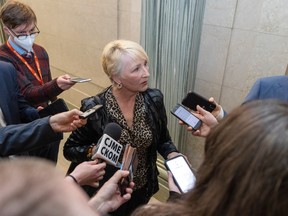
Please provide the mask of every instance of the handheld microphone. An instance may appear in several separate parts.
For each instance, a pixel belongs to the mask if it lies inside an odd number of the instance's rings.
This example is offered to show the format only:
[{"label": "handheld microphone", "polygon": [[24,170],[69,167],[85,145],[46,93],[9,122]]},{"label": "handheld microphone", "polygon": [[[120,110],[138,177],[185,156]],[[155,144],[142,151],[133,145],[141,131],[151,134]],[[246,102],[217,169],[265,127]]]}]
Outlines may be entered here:
[{"label": "handheld microphone", "polygon": [[97,159],[95,158],[101,159],[105,161],[109,164],[115,166],[116,166],[120,157],[122,150],[123,146],[115,140],[119,140],[119,139],[121,135],[122,128],[116,123],[110,123],[108,124],[107,124],[104,130],[103,135],[98,141],[94,155],[92,156],[92,160]]}]

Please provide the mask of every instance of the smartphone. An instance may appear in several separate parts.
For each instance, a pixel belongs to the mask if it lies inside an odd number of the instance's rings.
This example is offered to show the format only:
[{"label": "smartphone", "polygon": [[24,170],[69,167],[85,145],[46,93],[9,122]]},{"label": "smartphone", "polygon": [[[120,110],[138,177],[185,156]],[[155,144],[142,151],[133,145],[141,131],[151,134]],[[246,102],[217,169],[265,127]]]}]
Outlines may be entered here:
[{"label": "smartphone", "polygon": [[72,77],[71,80],[73,82],[78,83],[82,83],[91,81],[91,79],[89,78],[76,77]]},{"label": "smartphone", "polygon": [[118,184],[120,191],[122,197],[126,192],[126,189],[129,185],[132,180],[133,182],[134,173],[136,173],[137,166],[138,164],[138,160],[135,158],[137,157],[136,152],[136,148],[133,147],[129,144],[128,143],[125,147],[125,148],[122,161],[121,170],[127,170],[129,171],[129,175],[126,177],[121,179],[119,183]]},{"label": "smartphone", "polygon": [[38,112],[38,113],[41,118],[59,113],[68,111],[69,109],[64,99],[60,98],[58,98],[43,109]]},{"label": "smartphone", "polygon": [[164,164],[165,164],[166,168],[172,173],[174,181],[177,186],[182,193],[186,193],[194,187],[196,180],[196,178],[189,164],[183,155],[179,155],[175,157],[167,160],[166,160]]},{"label": "smartphone", "polygon": [[197,130],[201,125],[201,120],[199,119],[194,115],[186,108],[180,104],[178,103],[171,111],[172,114],[189,126],[190,126],[195,130]]},{"label": "smartphone", "polygon": [[182,104],[187,107],[195,111],[197,111],[196,106],[198,105],[208,111],[211,112],[216,108],[216,105],[200,95],[194,92],[189,92],[186,96],[182,101]]},{"label": "smartphone", "polygon": [[102,108],[103,105],[97,105],[93,107],[92,108],[87,110],[82,114],[79,116],[81,119],[85,119],[89,117],[91,114],[95,113],[98,109]]}]

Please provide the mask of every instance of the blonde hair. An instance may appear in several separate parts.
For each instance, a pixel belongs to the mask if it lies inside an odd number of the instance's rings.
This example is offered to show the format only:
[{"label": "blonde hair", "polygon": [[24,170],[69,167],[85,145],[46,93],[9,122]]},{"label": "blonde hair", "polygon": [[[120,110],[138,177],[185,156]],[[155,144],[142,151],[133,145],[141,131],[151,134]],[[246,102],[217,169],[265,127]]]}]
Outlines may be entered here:
[{"label": "blonde hair", "polygon": [[110,79],[114,75],[120,74],[121,73],[123,68],[122,58],[125,54],[133,59],[140,58],[148,61],[148,57],[147,54],[141,45],[133,41],[125,40],[116,40],[110,42],[104,47],[102,55],[102,66],[104,71]]}]

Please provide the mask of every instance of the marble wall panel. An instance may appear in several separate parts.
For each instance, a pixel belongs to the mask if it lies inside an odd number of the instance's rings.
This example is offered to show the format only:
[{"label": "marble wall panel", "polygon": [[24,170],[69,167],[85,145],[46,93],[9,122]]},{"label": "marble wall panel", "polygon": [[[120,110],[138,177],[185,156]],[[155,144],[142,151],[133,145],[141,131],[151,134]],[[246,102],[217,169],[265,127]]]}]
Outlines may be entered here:
[{"label": "marble wall panel", "polygon": [[141,0],[119,0],[119,11],[128,11],[136,13],[141,13]]},{"label": "marble wall panel", "polygon": [[257,78],[265,76],[276,75],[283,75],[285,72],[287,64],[288,46],[288,42],[287,37],[258,33],[258,32],[235,29],[232,35],[228,58],[225,73],[223,85],[246,91],[250,88]]},{"label": "marble wall panel", "polygon": [[219,26],[231,28],[233,25],[234,18],[237,2],[239,0],[206,0],[206,3],[204,15],[204,24],[207,24]]},{"label": "marble wall panel", "polygon": [[140,41],[140,24],[141,14],[137,12],[121,11],[119,13],[119,39],[128,39],[139,43]]},{"label": "marble wall panel", "polygon": [[211,83],[220,84],[222,83],[225,69],[229,46],[230,39],[231,35],[231,29],[223,27],[208,25],[204,25],[202,31],[202,35],[200,47],[198,64],[197,71],[197,78],[211,82]]},{"label": "marble wall panel", "polygon": [[[197,73],[198,84],[196,81],[195,90],[199,90],[205,94],[210,93],[211,89],[215,89],[215,85],[220,84],[215,92],[219,97],[219,101],[222,105],[231,109],[241,103],[257,78],[265,76],[278,75],[285,74],[287,67],[287,47],[288,39],[287,35],[288,27],[287,10],[286,10],[288,2],[283,0],[274,1],[262,0],[214,1],[216,0],[207,0],[206,4],[203,29],[202,33]],[[225,56],[214,55],[219,52],[219,48],[224,45],[223,40],[226,40],[226,60]],[[217,27],[221,27],[230,29],[230,38],[223,35]],[[219,42],[217,44],[217,37],[222,38]],[[209,25],[213,25],[216,29],[210,30],[213,28]],[[222,64],[218,59],[223,59]],[[213,65],[217,67],[213,71]]]},{"label": "marble wall panel", "polygon": [[218,102],[220,102],[221,91],[222,89],[222,84],[218,84],[214,83],[204,80],[197,78],[196,78],[195,82],[195,86],[194,91],[198,93],[204,97],[208,98],[212,97]]},{"label": "marble wall panel", "polygon": [[246,95],[247,95],[247,91],[242,90],[231,87],[225,86],[223,84],[222,88],[220,104],[221,104],[225,111],[229,113],[230,112],[235,108],[242,104],[244,100]]},{"label": "marble wall panel", "polygon": [[132,40],[138,42],[140,42],[140,30],[141,24],[140,26],[141,14],[141,0],[120,0],[119,3],[119,12],[118,21],[119,25],[118,38],[121,39],[127,39]]},{"label": "marble wall panel", "polygon": [[288,6],[288,1],[284,0],[270,1],[272,0],[242,0],[238,1],[237,10],[234,27],[237,28],[255,31],[264,32],[268,34],[281,35],[288,36],[288,14],[287,10]]},{"label": "marble wall panel", "polygon": [[189,160],[193,168],[193,169],[197,170],[201,164],[204,158],[204,149],[205,139],[200,137],[196,137],[192,135],[189,133],[187,137],[187,142],[185,148],[185,154]]}]

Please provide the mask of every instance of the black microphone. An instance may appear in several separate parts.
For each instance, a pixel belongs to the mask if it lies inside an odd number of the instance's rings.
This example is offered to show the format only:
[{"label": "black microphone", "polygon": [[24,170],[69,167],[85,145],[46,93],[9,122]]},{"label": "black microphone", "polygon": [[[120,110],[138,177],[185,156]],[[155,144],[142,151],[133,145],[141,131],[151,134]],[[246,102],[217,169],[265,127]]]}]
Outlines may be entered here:
[{"label": "black microphone", "polygon": [[101,159],[114,166],[118,166],[118,161],[120,157],[122,150],[123,146],[119,143],[117,142],[119,139],[121,135],[122,128],[116,123],[108,123],[105,128],[103,134],[103,135],[99,140],[96,146],[96,149],[94,155],[92,156],[92,160],[97,159],[95,158]]}]

